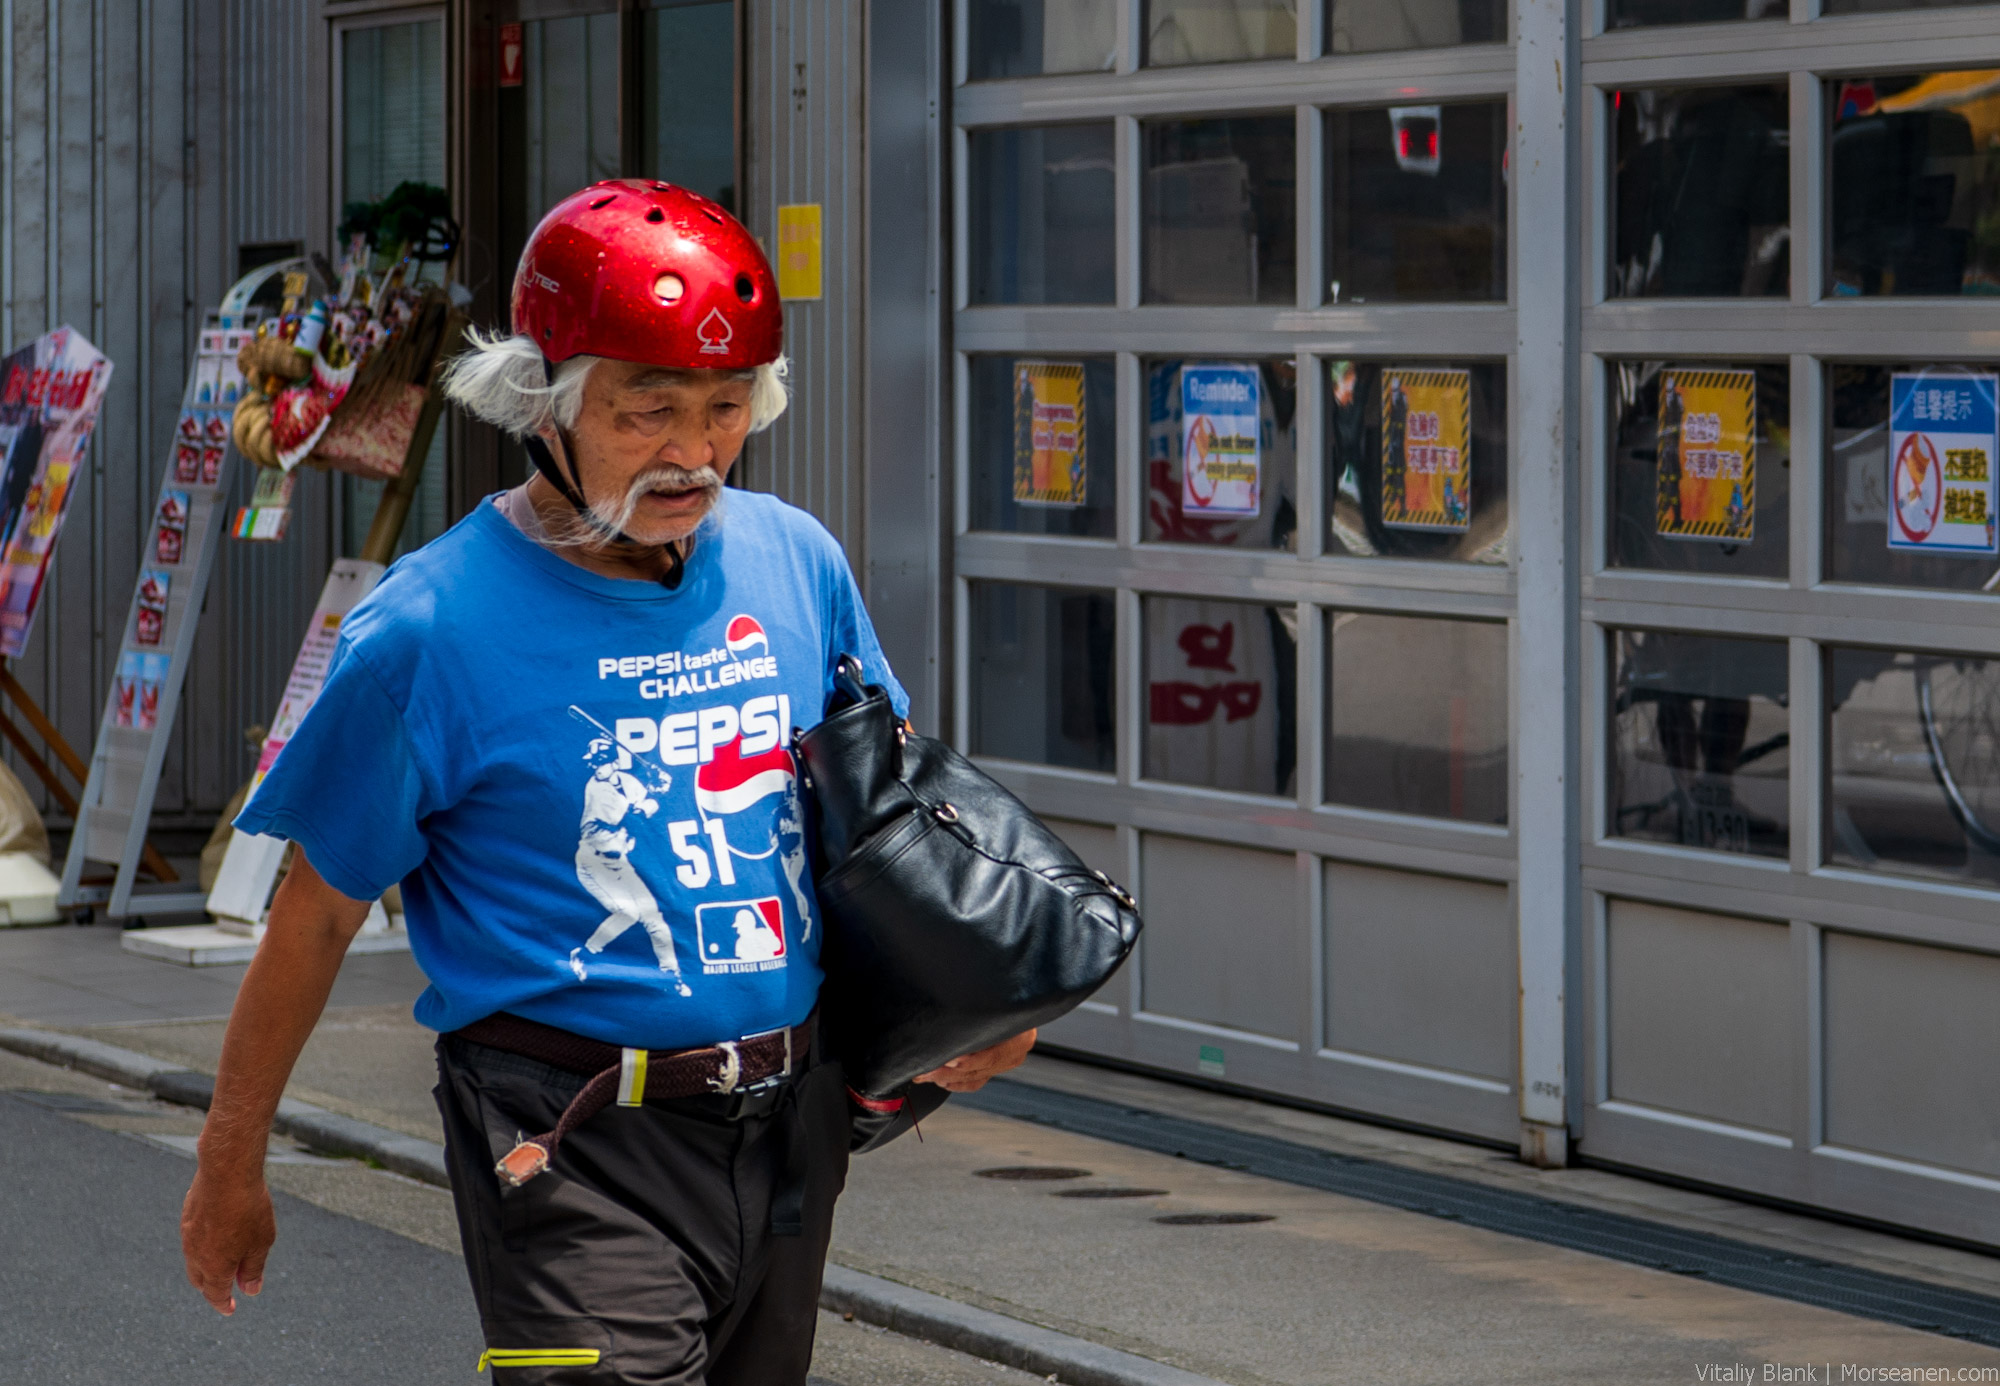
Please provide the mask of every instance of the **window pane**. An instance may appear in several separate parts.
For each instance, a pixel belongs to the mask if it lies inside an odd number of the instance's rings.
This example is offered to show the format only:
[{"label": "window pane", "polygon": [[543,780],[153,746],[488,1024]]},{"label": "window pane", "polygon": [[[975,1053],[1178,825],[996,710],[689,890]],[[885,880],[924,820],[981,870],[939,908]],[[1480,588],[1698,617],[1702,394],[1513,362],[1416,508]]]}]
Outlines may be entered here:
[{"label": "window pane", "polygon": [[1838,864],[1987,884],[2000,883],[2000,661],[1880,650],[1833,649],[1827,667],[1830,738],[1829,858]]},{"label": "window pane", "polygon": [[1607,365],[1613,431],[1610,562],[1611,566],[1782,579],[1788,574],[1789,418],[1789,368],[1776,364],[1616,362]]},{"label": "window pane", "polygon": [[1403,365],[1337,360],[1328,363],[1328,554],[1441,559],[1504,565],[1508,560],[1507,448],[1505,366],[1495,364],[1422,363]]},{"label": "window pane", "polygon": [[[1231,545],[1249,548],[1294,549],[1297,529],[1295,447],[1296,363],[1288,358],[1261,361],[1147,361],[1146,505],[1142,537],[1149,541]],[[1185,474],[1182,455],[1192,433],[1198,463],[1191,483]]]},{"label": "window pane", "polygon": [[1612,296],[1781,296],[1789,293],[1789,121],[1787,89],[1782,82],[1743,87],[1627,90],[1613,93],[1616,129],[1616,238],[1610,288]]},{"label": "window pane", "polygon": [[977,754],[1104,772],[1115,769],[1113,713],[1115,606],[1111,592],[976,582],[971,586],[971,685],[972,749]]},{"label": "window pane", "polygon": [[1786,0],[1611,0],[1608,9],[1608,28],[1615,29],[1648,26],[1723,22],[1750,19],[1784,19],[1789,13]]},{"label": "window pane", "polygon": [[1296,57],[1297,45],[1297,0],[1146,0],[1146,62],[1152,66],[1162,66]]},{"label": "window pane", "polygon": [[1115,297],[1114,260],[1114,136],[1111,122],[1097,124],[976,131],[970,136],[971,298],[972,303],[1111,303]]},{"label": "window pane", "polygon": [[1784,641],[1738,639],[1665,632],[1614,632],[1610,831],[1612,835],[1772,857],[1787,856],[1789,835],[1788,648]]},{"label": "window pane", "polygon": [[1149,302],[1202,304],[1291,303],[1295,295],[1296,126],[1291,114],[1204,120],[1148,122],[1144,127],[1145,163],[1143,210],[1145,299]]},{"label": "window pane", "polygon": [[1508,776],[1507,628],[1503,624],[1337,611],[1328,617],[1329,740],[1326,755],[1327,801],[1364,808],[1490,823],[1507,821]]},{"label": "window pane", "polygon": [[735,6],[730,0],[644,11],[641,146],[642,174],[686,187],[736,211],[736,98]]},{"label": "window pane", "polygon": [[1109,71],[1115,66],[1117,0],[973,0],[969,8],[968,65],[971,79],[1013,77],[1070,72]]},{"label": "window pane", "polygon": [[1147,699],[1144,774],[1151,779],[1268,795],[1295,793],[1297,632],[1296,607],[1147,596],[1144,600]]},{"label": "window pane", "polygon": [[442,25],[436,20],[348,30],[342,36],[342,103],[341,190],[343,202],[379,200],[405,180],[443,186],[444,176]]},{"label": "window pane", "polygon": [[523,23],[522,85],[497,90],[499,158],[497,164],[501,264],[515,265],[529,233],[556,201],[594,182],[619,176],[618,89],[618,16],[611,12]]},{"label": "window pane", "polygon": [[[1830,419],[1826,478],[1828,494],[1826,572],[1830,580],[1963,590],[1984,590],[2000,568],[1994,520],[1997,458],[1993,422],[2000,364],[1908,364],[1834,364],[1827,368]],[[1902,399],[1902,412],[1891,421],[1892,390]]]},{"label": "window pane", "polygon": [[1328,50],[1335,54],[1398,50],[1504,41],[1506,34],[1506,12],[1501,0],[1328,0]]},{"label": "window pane", "polygon": [[979,356],[971,359],[971,523],[972,529],[1112,538],[1116,533],[1115,466],[1117,439],[1114,369],[1109,359],[998,356]]},{"label": "window pane", "polygon": [[1506,297],[1506,104],[1494,103],[1331,111],[1326,114],[1328,302],[1335,303],[1498,300]]},{"label": "window pane", "polygon": [[2000,97],[2000,69],[1850,78],[1827,85],[1833,121],[1831,140],[1831,291],[1835,296],[2000,294]]}]

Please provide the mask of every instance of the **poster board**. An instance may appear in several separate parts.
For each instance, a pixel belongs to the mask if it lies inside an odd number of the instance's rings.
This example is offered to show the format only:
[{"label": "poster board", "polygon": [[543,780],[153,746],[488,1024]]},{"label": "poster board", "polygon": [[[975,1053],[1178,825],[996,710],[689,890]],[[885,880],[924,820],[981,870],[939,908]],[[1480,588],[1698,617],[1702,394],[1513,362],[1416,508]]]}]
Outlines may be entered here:
[{"label": "poster board", "polygon": [[2000,553],[2000,533],[1996,533],[1996,455],[2000,453],[2000,375],[1894,373],[1891,384],[1887,543],[1890,549],[1981,555]]},{"label": "poster board", "polygon": [[[282,750],[310,710],[325,683],[344,617],[372,590],[387,568],[383,565],[358,559],[336,560],[320,595],[259,757],[246,805],[256,792]],[[217,919],[254,929],[261,924],[281,867],[286,843],[282,838],[234,832],[206,906]]]},{"label": "poster board", "polygon": [[[229,439],[230,407],[241,385],[234,358],[249,329],[223,326],[220,314],[212,314],[201,335],[168,448],[161,488],[146,533],[112,686],[102,714],[58,897],[63,906],[108,901],[107,912],[116,919],[132,915],[135,901],[165,914],[201,909],[202,893],[170,887],[135,897],[135,884],[152,806],[207,589],[226,522],[225,497],[237,455]],[[110,889],[81,885],[86,860],[116,865]]]},{"label": "poster board", "polygon": [[1747,369],[1669,369],[1661,373],[1658,421],[1656,531],[1660,537],[1748,543],[1754,538],[1756,401],[1755,371]]},{"label": "poster board", "polygon": [[1391,528],[1465,532],[1471,524],[1471,372],[1464,369],[1384,369],[1382,373],[1382,524]]},{"label": "poster board", "polygon": [[63,326],[21,347],[0,364],[0,449],[4,449],[4,463],[0,463],[0,659],[13,659],[24,653],[45,585],[47,572],[112,372],[112,363],[71,327]]}]

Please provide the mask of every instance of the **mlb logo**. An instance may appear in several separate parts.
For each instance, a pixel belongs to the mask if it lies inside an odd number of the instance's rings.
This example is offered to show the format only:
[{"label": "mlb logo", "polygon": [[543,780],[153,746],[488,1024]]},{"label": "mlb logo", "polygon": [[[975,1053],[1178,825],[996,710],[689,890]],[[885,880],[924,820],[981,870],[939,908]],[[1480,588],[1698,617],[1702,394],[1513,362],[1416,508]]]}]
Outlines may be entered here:
[{"label": "mlb logo", "polygon": [[696,912],[697,938],[700,957],[705,967],[726,968],[735,965],[781,964],[786,952],[782,904],[776,896],[759,899],[699,905]]}]

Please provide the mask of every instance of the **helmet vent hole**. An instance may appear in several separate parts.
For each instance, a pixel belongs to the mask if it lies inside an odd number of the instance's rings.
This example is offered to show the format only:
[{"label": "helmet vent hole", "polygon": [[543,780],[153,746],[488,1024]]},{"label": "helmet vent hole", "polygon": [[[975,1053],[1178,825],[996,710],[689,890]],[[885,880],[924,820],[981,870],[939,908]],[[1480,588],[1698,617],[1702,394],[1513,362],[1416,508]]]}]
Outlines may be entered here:
[{"label": "helmet vent hole", "polygon": [[739,274],[735,281],[735,290],[738,297],[741,301],[747,304],[753,302],[755,295],[755,287],[749,276],[745,274]]},{"label": "helmet vent hole", "polygon": [[615,200],[615,196],[606,196],[595,200],[589,204],[590,210],[599,210],[608,205]]},{"label": "helmet vent hole", "polygon": [[651,184],[652,190],[658,192],[664,192],[669,190],[670,185],[663,182],[656,181]]},{"label": "helmet vent hole", "polygon": [[656,207],[652,209],[647,213],[646,220],[651,223],[661,223],[666,219],[664,211]]},{"label": "helmet vent hole", "polygon": [[655,281],[654,290],[657,296],[666,303],[677,303],[683,297],[685,290],[685,283],[678,275],[671,273],[663,273]]},{"label": "helmet vent hole", "polygon": [[705,216],[710,220],[718,225],[725,224],[724,216],[719,212],[711,208],[704,208],[703,211]]}]

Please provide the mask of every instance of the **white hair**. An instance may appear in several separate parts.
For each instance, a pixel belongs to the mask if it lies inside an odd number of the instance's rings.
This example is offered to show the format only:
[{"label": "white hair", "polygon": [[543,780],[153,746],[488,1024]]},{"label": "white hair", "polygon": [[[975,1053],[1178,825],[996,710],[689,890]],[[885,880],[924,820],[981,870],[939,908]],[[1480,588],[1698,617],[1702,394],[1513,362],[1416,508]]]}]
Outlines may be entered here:
[{"label": "white hair", "polygon": [[[552,379],[538,345],[527,335],[488,334],[471,327],[465,336],[469,347],[448,364],[441,380],[446,396],[481,419],[520,439],[535,435],[552,424],[566,430],[574,426],[581,409],[585,383],[592,369],[607,358],[586,355],[574,357],[554,368]],[[787,409],[789,361],[782,357],[743,373],[751,380],[750,432],[758,432],[770,426]]]}]

